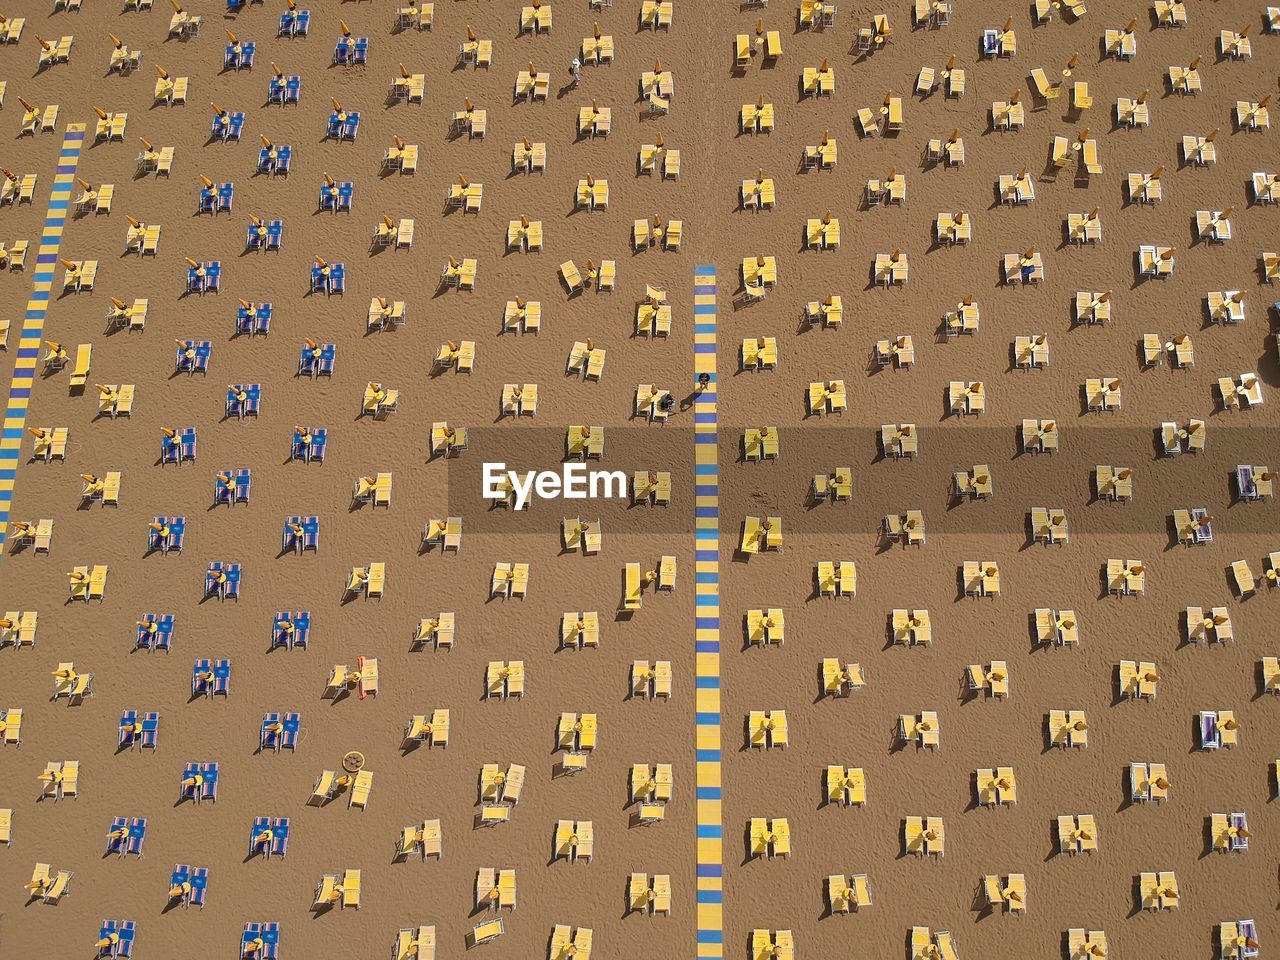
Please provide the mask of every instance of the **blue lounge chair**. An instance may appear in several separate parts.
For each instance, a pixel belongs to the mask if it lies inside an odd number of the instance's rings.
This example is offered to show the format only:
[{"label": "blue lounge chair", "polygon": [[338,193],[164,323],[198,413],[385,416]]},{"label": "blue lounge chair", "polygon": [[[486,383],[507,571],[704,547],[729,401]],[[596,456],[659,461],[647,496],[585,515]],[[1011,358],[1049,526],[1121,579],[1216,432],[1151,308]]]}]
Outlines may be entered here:
[{"label": "blue lounge chair", "polygon": [[214,482],[213,499],[214,505],[227,504],[233,504],[235,497],[235,476],[228,467],[215,474]]},{"label": "blue lounge chair", "polygon": [[282,526],[282,538],[281,553],[288,552],[301,553],[303,549],[303,543],[305,535],[302,516],[288,516]]},{"label": "blue lounge chair", "polygon": [[205,905],[208,881],[208,868],[200,867],[193,867],[190,873],[191,892],[187,901],[201,908]]},{"label": "blue lounge chair", "polygon": [[99,941],[107,941],[107,945],[98,948],[97,957],[102,958],[110,957],[123,958],[131,958],[136,931],[135,921],[115,920],[104,919],[101,923]]},{"label": "blue lounge chair", "polygon": [[131,958],[136,935],[136,922],[132,920],[119,920],[118,932],[120,939],[116,946],[115,954],[116,958]]},{"label": "blue lounge chair", "polygon": [[193,698],[202,695],[207,697],[212,695],[215,679],[213,673],[212,661],[207,658],[198,658],[193,664],[191,684],[191,694]]},{"label": "blue lounge chair", "polygon": [[188,903],[192,891],[191,882],[191,866],[186,864],[178,864],[172,869],[169,887],[169,900],[179,902],[185,907]]},{"label": "blue lounge chair", "polygon": [[159,712],[149,711],[138,715],[136,711],[126,710],[122,712],[120,724],[120,743],[131,747],[156,749],[158,745],[158,733],[160,718]]},{"label": "blue lounge chair", "polygon": [[1229,815],[1229,824],[1236,829],[1230,838],[1230,852],[1242,852],[1247,851],[1249,846],[1248,827],[1246,815],[1242,812],[1234,812]]},{"label": "blue lounge chair", "polygon": [[182,429],[177,438],[179,462],[184,461],[195,461],[197,453],[197,434],[194,426]]},{"label": "blue lounge chair", "polygon": [[279,922],[245,923],[242,939],[241,960],[278,960],[281,934]]},{"label": "blue lounge chair", "polygon": [[311,268],[311,272],[310,293],[323,292],[328,293],[329,277],[332,272],[332,265],[323,267],[318,264],[313,264]]},{"label": "blue lounge chair", "polygon": [[336,345],[332,343],[324,344],[316,371],[316,375],[323,375],[332,376],[333,372],[336,355]]},{"label": "blue lounge chair", "polygon": [[106,853],[124,856],[127,847],[129,822],[129,817],[116,816],[112,818],[106,840]]},{"label": "blue lounge chair", "polygon": [[345,140],[356,141],[360,123],[360,112],[350,112],[341,126],[340,139]]},{"label": "blue lounge chair", "polygon": [[[244,417],[244,407],[248,406],[248,388],[243,384],[238,384],[227,388],[227,417]],[[244,393],[244,398],[238,395]]]},{"label": "blue lounge chair", "polygon": [[[226,182],[217,185],[217,212],[231,212],[233,208],[234,198],[234,183]],[[244,116],[239,114],[235,116]]]},{"label": "blue lounge chair", "polygon": [[201,775],[204,779],[201,789],[200,800],[216,800],[219,780],[219,766],[217,762],[201,764]]},{"label": "blue lounge chair", "polygon": [[[277,712],[266,712],[263,717],[260,732],[260,751],[270,750],[278,752],[283,740],[283,733],[281,715]],[[273,728],[277,724],[281,724],[281,730],[277,731]]]},{"label": "blue lounge chair", "polygon": [[330,295],[335,294],[345,294],[345,263],[335,263],[332,266],[328,279],[326,293]]},{"label": "blue lounge chair", "polygon": [[147,828],[147,819],[140,817],[133,817],[128,820],[125,847],[123,853],[139,857],[143,856],[143,849]]},{"label": "blue lounge chair", "polygon": [[236,334],[246,334],[252,336],[260,333],[265,334],[269,333],[272,308],[271,303],[255,303],[249,302],[248,308],[242,305],[237,307],[236,318]]},{"label": "blue lounge chair", "polygon": [[137,712],[132,710],[122,710],[121,717],[119,723],[119,736],[118,747],[131,746],[135,739],[133,729],[134,724],[137,722]]},{"label": "blue lounge chair", "polygon": [[321,374],[332,375],[334,358],[336,354],[336,344],[331,344],[318,345],[314,348],[308,347],[305,342],[300,351],[298,370],[299,375],[315,376]]},{"label": "blue lounge chair", "polygon": [[320,191],[319,206],[321,210],[329,210],[333,212],[351,212],[354,189],[353,182],[347,181],[345,182],[336,182],[331,186],[322,183]]},{"label": "blue lounge chair", "polygon": [[282,243],[283,224],[282,220],[277,219],[268,222],[267,229],[266,250],[280,251]]},{"label": "blue lounge chair", "polygon": [[1206,508],[1191,508],[1190,513],[1194,528],[1193,538],[1196,543],[1208,543],[1213,541],[1213,527],[1210,515]]},{"label": "blue lounge chair", "polygon": [[241,572],[239,563],[226,563],[214,561],[210,563],[206,576],[206,596],[215,596],[221,599],[238,599],[238,591]]},{"label": "blue lounge chair", "polygon": [[290,145],[273,145],[269,147],[265,146],[260,149],[259,153],[257,170],[261,173],[269,173],[275,175],[288,173],[290,167],[292,150]]},{"label": "blue lounge chair", "polygon": [[208,878],[208,868],[195,867],[185,864],[177,864],[172,870],[170,884],[170,899],[181,903],[184,907],[193,904],[203,908],[206,897]]},{"label": "blue lounge chair", "polygon": [[[1245,937],[1247,943],[1258,943],[1257,925],[1253,919],[1238,921],[1237,926],[1240,934]],[[1240,950],[1241,960],[1253,960],[1259,956],[1260,947],[1247,945]]]},{"label": "blue lounge chair", "polygon": [[162,649],[167,652],[170,648],[175,620],[173,615],[146,613],[139,620],[136,630],[136,648],[149,650]]},{"label": "blue lounge chair", "polygon": [[294,550],[297,554],[309,549],[318,550],[320,529],[318,516],[291,516],[286,519],[283,526],[282,539],[282,551]]},{"label": "blue lounge chair", "polygon": [[191,374],[197,372],[207,374],[212,349],[210,341],[184,340],[176,352],[175,367],[176,371]]},{"label": "blue lounge chair", "polygon": [[291,446],[290,460],[308,461],[310,449],[315,436],[314,428],[304,428],[301,432],[295,429]]},{"label": "blue lounge chair", "polygon": [[168,520],[169,531],[164,550],[165,554],[172,551],[182,552],[185,541],[185,517],[175,516]]},{"label": "blue lounge chair", "polygon": [[220,139],[225,142],[227,133],[230,127],[232,115],[226,111],[215,112],[215,116],[211,122],[210,135],[210,140]]},{"label": "blue lounge chair", "polygon": [[1239,464],[1236,469],[1236,482],[1238,495],[1241,500],[1260,500],[1264,498],[1264,494],[1258,484],[1258,479],[1253,465]]},{"label": "blue lounge chair", "polygon": [[112,818],[107,837],[107,853],[120,856],[131,855],[141,857],[146,834],[147,822],[145,818],[137,817],[132,818],[116,816]]},{"label": "blue lounge chair", "polygon": [[158,745],[158,730],[160,714],[153,711],[144,714],[142,720],[142,728],[139,745],[141,747],[148,747],[154,750]]},{"label": "blue lounge chair", "polygon": [[286,76],[282,74],[273,76],[268,82],[268,104],[285,105],[299,103],[302,80],[301,75],[292,75]]},{"label": "blue lounge chair", "polygon": [[367,65],[369,48],[369,41],[367,37],[362,37],[357,39],[355,50],[354,59],[355,65]]},{"label": "blue lounge chair", "polygon": [[231,114],[230,119],[230,123],[224,126],[223,135],[224,142],[228,142],[233,141],[238,142],[241,138],[246,118],[244,112],[236,112]]},{"label": "blue lounge chair", "polygon": [[212,695],[218,695],[229,696],[231,672],[231,661],[227,659],[218,659],[213,662],[213,670]]},{"label": "blue lounge chair", "polygon": [[236,384],[228,387],[226,403],[226,414],[228,418],[234,416],[241,419],[248,415],[257,415],[260,407],[261,393],[261,384]]},{"label": "blue lounge chair", "polygon": [[246,467],[237,469],[234,474],[234,502],[248,503],[250,501],[251,487],[251,469]]},{"label": "blue lounge chair", "polygon": [[1216,711],[1201,711],[1199,715],[1199,722],[1200,744],[1202,749],[1219,749],[1222,743],[1221,734],[1218,728]]},{"label": "blue lounge chair", "polygon": [[332,64],[344,66],[353,64],[356,46],[358,39],[350,36],[343,36],[336,39]]},{"label": "blue lounge chair", "polygon": [[272,838],[270,850],[270,855],[286,857],[290,833],[290,821],[288,817],[272,819]]},{"label": "blue lounge chair", "polygon": [[107,941],[107,945],[97,947],[97,958],[115,957],[119,939],[119,927],[117,921],[105,919],[101,923],[99,941]]},{"label": "blue lounge chair", "polygon": [[308,10],[293,10],[285,12],[280,18],[278,37],[288,37],[307,36],[310,15]]},{"label": "blue lounge chair", "polygon": [[249,856],[251,857],[261,853],[268,857],[270,856],[271,843],[273,839],[271,832],[272,819],[268,817],[255,817],[251,829],[249,841]]},{"label": "blue lounge chair", "polygon": [[285,713],[284,722],[284,731],[281,746],[292,751],[296,751],[301,732],[301,715],[296,712]]},{"label": "blue lounge chair", "polygon": [[328,118],[326,129],[326,139],[340,139],[347,114],[333,111]]},{"label": "blue lounge chair", "polygon": [[292,648],[297,647],[306,648],[309,641],[310,615],[308,611],[289,612],[282,611],[276,613],[273,623],[271,648],[280,647]]},{"label": "blue lounge chair", "polygon": [[195,292],[204,293],[209,291],[218,292],[220,279],[220,261],[201,262],[197,267],[188,267],[186,292]]},{"label": "blue lounge chair", "polygon": [[[297,713],[286,713],[282,719],[280,713],[270,712],[263,715],[260,737],[260,749],[278,752],[282,747],[295,751],[300,734],[301,716]],[[280,731],[272,728],[277,725],[281,726]]]},{"label": "blue lounge chair", "polygon": [[197,209],[198,213],[216,213],[217,198],[216,187],[206,187],[202,185],[198,192],[198,205]]},{"label": "blue lounge chair", "polygon": [[302,79],[299,75],[282,76],[273,76],[268,85],[268,104],[284,105],[299,104]]},{"label": "blue lounge chair", "polygon": [[305,649],[309,643],[309,635],[311,623],[311,615],[309,611],[298,611],[293,614],[294,631],[291,646]]},{"label": "blue lounge chair", "polygon": [[247,41],[241,44],[227,43],[224,53],[224,69],[229,68],[237,70],[244,68],[252,69],[253,61],[256,50],[256,44],[252,41]]},{"label": "blue lounge chair", "polygon": [[121,716],[119,727],[119,747],[149,747],[153,749],[157,748],[159,717],[159,712],[149,712],[142,715],[142,719],[139,724],[137,711],[123,710]]},{"label": "blue lounge chair", "polygon": [[298,459],[307,462],[315,461],[323,463],[325,453],[327,449],[327,428],[309,428],[309,442],[306,436],[295,431],[291,459]]},{"label": "blue lounge chair", "polygon": [[327,449],[327,428],[318,428],[313,431],[312,440],[308,448],[307,461],[313,462],[323,463]]},{"label": "blue lounge chair", "polygon": [[148,535],[148,552],[159,551],[166,554],[171,550],[181,551],[184,545],[185,527],[185,517],[178,517],[154,516],[151,523],[160,526],[161,530],[149,525],[147,529]]}]

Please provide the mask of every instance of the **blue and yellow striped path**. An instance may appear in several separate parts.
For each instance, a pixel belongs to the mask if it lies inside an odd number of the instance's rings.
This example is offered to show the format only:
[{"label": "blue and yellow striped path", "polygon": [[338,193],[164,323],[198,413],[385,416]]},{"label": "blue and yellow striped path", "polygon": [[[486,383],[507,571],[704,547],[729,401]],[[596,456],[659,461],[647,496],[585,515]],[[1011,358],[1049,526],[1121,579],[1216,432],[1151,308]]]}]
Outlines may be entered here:
[{"label": "blue and yellow striped path", "polygon": [[85,135],[84,124],[68,124],[59,156],[49,205],[43,227],[33,278],[33,291],[27,303],[6,404],[3,430],[0,434],[0,547],[4,545],[29,402],[32,392],[63,232],[66,224],[72,190]]},{"label": "blue and yellow striped path", "polygon": [[709,374],[711,382],[698,395],[694,408],[695,434],[695,650],[697,893],[697,957],[719,960],[724,956],[723,892],[724,888],[721,751],[718,468],[716,272],[714,266],[695,266],[694,289],[694,346],[695,374]]}]

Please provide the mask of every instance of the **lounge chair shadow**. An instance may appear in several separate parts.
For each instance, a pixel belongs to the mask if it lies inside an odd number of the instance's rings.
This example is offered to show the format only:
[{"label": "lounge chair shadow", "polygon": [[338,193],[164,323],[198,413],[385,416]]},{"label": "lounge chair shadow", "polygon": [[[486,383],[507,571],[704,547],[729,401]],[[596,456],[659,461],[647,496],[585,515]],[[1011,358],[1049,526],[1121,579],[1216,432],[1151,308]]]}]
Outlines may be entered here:
[{"label": "lounge chair shadow", "polygon": [[972,897],[970,909],[975,915],[975,924],[995,914],[994,905],[987,900],[984,889],[981,884]]},{"label": "lounge chair shadow", "polygon": [[1144,909],[1142,901],[1140,877],[1134,877],[1132,881],[1130,909],[1125,919],[1130,919],[1144,912]]},{"label": "lounge chair shadow", "polygon": [[1049,852],[1044,858],[1042,862],[1046,863],[1054,859],[1061,854],[1058,843],[1057,830],[1055,821],[1051,820],[1048,822],[1049,840]]},{"label": "lounge chair shadow", "polygon": [[977,786],[977,773],[972,771],[969,775],[969,795],[963,810],[965,814],[981,808],[982,806],[979,801]]}]

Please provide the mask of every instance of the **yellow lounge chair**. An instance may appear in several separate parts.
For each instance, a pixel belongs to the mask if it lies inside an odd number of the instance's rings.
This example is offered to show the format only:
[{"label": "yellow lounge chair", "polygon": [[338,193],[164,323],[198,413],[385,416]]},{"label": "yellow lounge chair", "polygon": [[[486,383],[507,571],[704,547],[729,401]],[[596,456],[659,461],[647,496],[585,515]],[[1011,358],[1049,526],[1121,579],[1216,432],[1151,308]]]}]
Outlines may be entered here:
[{"label": "yellow lounge chair", "polygon": [[366,808],[371,790],[373,779],[373,773],[367,770],[361,770],[356,776],[352,786],[348,804],[349,808],[359,806],[362,810]]}]

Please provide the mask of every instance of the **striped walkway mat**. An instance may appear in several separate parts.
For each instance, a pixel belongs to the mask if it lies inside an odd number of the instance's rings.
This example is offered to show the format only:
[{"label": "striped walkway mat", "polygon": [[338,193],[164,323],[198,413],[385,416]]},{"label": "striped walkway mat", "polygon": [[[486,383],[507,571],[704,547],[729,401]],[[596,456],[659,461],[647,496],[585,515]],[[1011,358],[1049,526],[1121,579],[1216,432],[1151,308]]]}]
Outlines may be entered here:
[{"label": "striped walkway mat", "polygon": [[716,272],[713,266],[697,265],[694,270],[695,374],[707,374],[711,381],[698,395],[694,408],[695,432],[695,604],[696,728],[697,957],[719,960],[724,956],[723,894],[724,884],[721,754],[718,465]]},{"label": "striped walkway mat", "polygon": [[29,403],[36,374],[46,318],[75,176],[85,136],[85,125],[68,124],[59,156],[51,197],[44,223],[33,278],[33,291],[26,305],[12,378],[7,397],[3,429],[0,433],[0,548],[4,546]]}]

